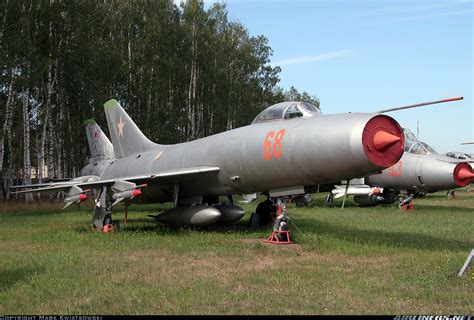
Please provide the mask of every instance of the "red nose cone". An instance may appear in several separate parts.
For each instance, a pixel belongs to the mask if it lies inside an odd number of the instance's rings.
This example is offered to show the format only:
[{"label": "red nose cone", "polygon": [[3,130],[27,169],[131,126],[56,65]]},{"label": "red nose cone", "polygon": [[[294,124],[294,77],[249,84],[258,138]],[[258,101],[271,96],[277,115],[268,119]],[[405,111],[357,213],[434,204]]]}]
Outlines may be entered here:
[{"label": "red nose cone", "polygon": [[87,199],[88,198],[86,194],[80,194],[79,197],[79,201],[83,201]]},{"label": "red nose cone", "polygon": [[392,166],[402,157],[404,150],[404,137],[403,132],[398,122],[388,116],[382,115],[378,115],[371,118],[365,125],[362,136],[362,142],[366,156],[372,163],[381,168],[386,168]]},{"label": "red nose cone", "polygon": [[142,193],[143,192],[139,189],[134,190],[132,191],[132,195],[133,197],[137,197],[141,195]]},{"label": "red nose cone", "polygon": [[474,174],[470,165],[466,163],[461,163],[457,164],[453,172],[453,176],[456,184],[461,187],[468,186],[466,185],[470,184],[471,180],[474,176]]},{"label": "red nose cone", "polygon": [[471,171],[465,168],[463,168],[459,171],[458,176],[461,180],[464,180],[469,179],[474,177],[474,173]]},{"label": "red nose cone", "polygon": [[391,146],[401,140],[401,138],[397,136],[384,131],[379,131],[374,134],[373,144],[374,146],[377,151],[383,151]]}]

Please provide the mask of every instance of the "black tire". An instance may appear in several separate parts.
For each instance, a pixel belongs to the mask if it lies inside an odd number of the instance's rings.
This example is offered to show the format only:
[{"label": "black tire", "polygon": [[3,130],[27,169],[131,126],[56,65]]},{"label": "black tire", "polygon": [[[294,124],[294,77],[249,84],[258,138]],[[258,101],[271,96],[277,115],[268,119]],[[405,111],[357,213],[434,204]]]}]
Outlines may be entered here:
[{"label": "black tire", "polygon": [[261,227],[262,223],[262,215],[257,213],[252,213],[249,220],[248,224],[250,228],[254,228],[256,229]]},{"label": "black tire", "polygon": [[104,219],[103,225],[112,224],[112,219],[111,215],[106,215]]}]

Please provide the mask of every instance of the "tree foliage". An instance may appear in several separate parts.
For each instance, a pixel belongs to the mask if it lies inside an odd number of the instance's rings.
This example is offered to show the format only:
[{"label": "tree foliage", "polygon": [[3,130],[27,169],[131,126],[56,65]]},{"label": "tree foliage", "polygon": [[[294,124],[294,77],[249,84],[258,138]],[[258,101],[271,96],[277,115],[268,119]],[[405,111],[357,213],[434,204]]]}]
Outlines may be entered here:
[{"label": "tree foliage", "polygon": [[[242,24],[229,20],[226,5],[218,3],[206,10],[202,1],[190,0],[178,6],[171,0],[149,1],[127,1],[5,0],[0,3],[0,103],[3,128],[0,132],[1,177],[4,197],[9,197],[8,187],[14,181],[29,181],[30,165],[38,170],[38,178],[63,178],[77,175],[87,155],[84,131],[81,125],[86,119],[94,118],[107,130],[102,104],[110,98],[117,98],[149,138],[160,143],[175,143],[194,139],[248,124],[265,107],[286,99],[320,102],[306,93],[300,94],[293,86],[287,93],[278,87],[280,68],[269,65],[272,50],[265,35],[252,36]],[[47,172],[41,170],[46,164]]]}]

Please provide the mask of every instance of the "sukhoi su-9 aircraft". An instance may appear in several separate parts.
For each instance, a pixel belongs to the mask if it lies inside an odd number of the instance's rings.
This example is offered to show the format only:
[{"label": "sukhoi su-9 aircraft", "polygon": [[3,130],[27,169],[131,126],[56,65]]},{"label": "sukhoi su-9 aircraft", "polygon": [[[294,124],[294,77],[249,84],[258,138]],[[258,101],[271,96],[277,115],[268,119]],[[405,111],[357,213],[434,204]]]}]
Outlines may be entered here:
[{"label": "sukhoi su-9 aircraft", "polygon": [[[463,159],[459,160],[446,155],[439,154],[426,143],[418,140],[409,129],[404,128],[405,142],[405,151],[402,157],[397,163],[378,174],[368,175],[363,181],[349,182],[349,186],[339,186],[331,192],[337,198],[345,194],[354,196],[354,201],[363,206],[370,206],[380,204],[391,204],[401,199],[400,203],[404,202],[406,197],[421,196],[428,193],[444,190],[448,190],[448,198],[454,197],[454,188],[463,187],[469,185],[474,177],[471,165],[472,159]],[[332,204],[332,200],[328,197],[327,202]],[[405,194],[399,199],[398,195],[401,193]]]},{"label": "sukhoi su-9 aircraft", "polygon": [[[96,181],[74,182],[67,184],[52,184],[33,191],[66,190],[69,196],[81,194],[88,189],[98,190],[93,218],[94,227],[106,231],[112,227],[112,206],[117,204],[173,202],[174,208],[158,215],[156,220],[173,225],[207,225],[219,222],[233,222],[243,218],[244,210],[233,204],[232,195],[262,192],[273,198],[306,193],[307,188],[329,182],[367,176],[396,164],[403,154],[404,138],[402,129],[392,117],[378,113],[352,113],[323,115],[317,107],[305,102],[284,102],[269,107],[260,113],[250,125],[238,128],[192,141],[172,145],[158,144],[151,141],[144,135],[116,100],[111,99],[103,105],[113,146],[115,160],[110,161]],[[219,196],[228,196],[232,203],[225,205],[219,204]],[[31,188],[19,192],[32,192]]]}]

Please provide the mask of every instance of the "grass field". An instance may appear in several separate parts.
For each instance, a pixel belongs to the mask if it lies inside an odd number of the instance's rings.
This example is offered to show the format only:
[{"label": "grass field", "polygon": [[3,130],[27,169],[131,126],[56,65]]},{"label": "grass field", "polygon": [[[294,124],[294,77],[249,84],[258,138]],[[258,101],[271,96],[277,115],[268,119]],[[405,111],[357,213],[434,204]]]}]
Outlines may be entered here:
[{"label": "grass field", "polygon": [[121,220],[121,231],[109,235],[90,231],[91,207],[61,209],[62,203],[37,203],[30,206],[19,203],[0,203],[0,314],[474,314],[474,266],[461,278],[456,276],[474,245],[474,194],[459,190],[455,200],[447,200],[444,193],[436,193],[415,201],[415,211],[404,212],[392,207],[359,208],[349,199],[345,209],[325,207],[324,194],[314,196],[309,208],[286,207],[296,227],[289,225],[297,245],[286,246],[265,244],[261,241],[269,235],[271,229],[249,230],[245,226],[256,204],[245,205],[247,213],[243,220],[234,226],[200,229],[169,229],[146,217],[168,207],[163,205],[136,206],[130,208],[129,225],[123,225],[123,207],[118,207],[114,218]]}]

